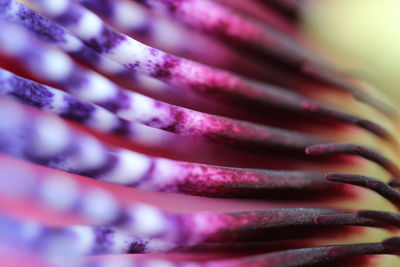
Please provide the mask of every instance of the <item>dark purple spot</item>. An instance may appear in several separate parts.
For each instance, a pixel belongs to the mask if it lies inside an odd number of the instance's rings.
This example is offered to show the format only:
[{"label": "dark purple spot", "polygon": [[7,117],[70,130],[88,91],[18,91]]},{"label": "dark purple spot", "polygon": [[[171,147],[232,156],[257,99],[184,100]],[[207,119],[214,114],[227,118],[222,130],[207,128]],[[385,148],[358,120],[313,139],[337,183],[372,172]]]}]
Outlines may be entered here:
[{"label": "dark purple spot", "polygon": [[90,48],[85,46],[84,45],[81,49],[75,52],[70,52],[69,54],[72,56],[85,63],[88,63],[92,65],[98,63],[100,59],[100,55]]},{"label": "dark purple spot", "polygon": [[54,43],[61,43],[65,41],[64,39],[65,31],[61,27],[40,15],[28,8],[20,4],[21,8],[17,14],[20,20],[16,22],[25,27],[35,34],[35,36],[44,41]]},{"label": "dark purple spot", "polygon": [[95,243],[96,244],[92,252],[95,254],[101,254],[109,252],[110,248],[113,244],[112,245],[113,242],[111,238],[114,233],[114,231],[109,228],[98,227],[97,229],[96,227],[95,234],[96,238]]},{"label": "dark purple spot", "polygon": [[131,244],[127,253],[136,253],[134,254],[142,253],[146,252],[146,244],[142,242],[138,241],[132,243]]},{"label": "dark purple spot", "polygon": [[67,107],[65,109],[60,115],[62,117],[79,123],[83,123],[87,121],[91,116],[94,110],[94,106],[88,103],[85,103],[75,99],[68,95],[64,96],[64,101],[68,103]]},{"label": "dark purple spot", "polygon": [[126,93],[122,92],[123,91],[118,91],[116,95],[108,100],[103,102],[99,102],[95,104],[97,104],[104,108],[113,113],[115,113],[120,110],[124,109],[128,109],[130,106],[130,100]]},{"label": "dark purple spot", "polygon": [[86,42],[89,46],[99,53],[107,53],[112,49],[122,42],[126,39],[124,35],[113,30],[107,27],[103,27],[101,34],[97,37],[93,38]]},{"label": "dark purple spot", "polygon": [[81,75],[84,73],[79,69],[74,69],[62,83],[62,85],[70,89],[71,90],[76,90],[76,88],[81,88],[82,86],[83,85],[88,82],[88,81],[85,75]]},{"label": "dark purple spot", "polygon": [[130,126],[130,122],[122,119],[120,119],[117,127],[114,128],[111,132],[111,133],[122,136],[127,136],[131,134]]},{"label": "dark purple spot", "polygon": [[71,5],[70,5],[64,13],[56,18],[56,21],[62,25],[64,25],[65,26],[78,24],[82,16],[82,12],[79,9],[75,8]]},{"label": "dark purple spot", "polygon": [[167,8],[169,12],[173,14],[176,13],[176,12],[179,7],[185,0],[162,0],[162,2]]},{"label": "dark purple spot", "polygon": [[100,15],[106,18],[111,18],[113,14],[112,13],[113,8],[112,7],[110,3],[110,1],[104,0],[84,0],[80,1],[80,3],[87,8]]},{"label": "dark purple spot", "polygon": [[75,173],[80,175],[89,177],[97,179],[100,179],[107,176],[105,175],[117,165],[118,159],[114,153],[109,153],[108,155],[107,153],[107,158],[104,162],[103,164],[96,168],[95,169],[76,172]]},{"label": "dark purple spot", "polygon": [[138,71],[136,70],[138,69],[140,65],[140,61],[135,61],[134,63],[126,64],[123,65],[130,70],[134,71]]},{"label": "dark purple spot", "polygon": [[9,82],[13,90],[9,93],[21,102],[40,109],[51,105],[53,94],[44,86],[39,84],[19,77],[16,77]]},{"label": "dark purple spot", "polygon": [[114,74],[113,77],[118,78],[125,80],[125,79],[131,82],[136,82],[137,80],[137,78],[136,73],[135,73],[127,68],[122,70],[121,70]]},{"label": "dark purple spot", "polygon": [[131,30],[133,34],[135,34],[142,37],[150,37],[153,33],[153,28],[150,22],[145,24],[141,25]]},{"label": "dark purple spot", "polygon": [[172,73],[172,69],[176,67],[180,64],[180,60],[177,58],[173,56],[169,55],[165,55],[163,58],[163,63],[161,64],[156,64],[155,67],[154,71],[152,74],[153,77],[161,79],[167,79],[171,77]]}]

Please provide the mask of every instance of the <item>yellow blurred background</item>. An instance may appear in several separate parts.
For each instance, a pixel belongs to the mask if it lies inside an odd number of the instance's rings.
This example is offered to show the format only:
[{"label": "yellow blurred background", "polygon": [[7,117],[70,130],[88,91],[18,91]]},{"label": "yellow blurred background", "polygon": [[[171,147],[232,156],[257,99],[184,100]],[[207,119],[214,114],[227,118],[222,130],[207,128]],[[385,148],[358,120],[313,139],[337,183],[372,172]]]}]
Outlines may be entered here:
[{"label": "yellow blurred background", "polygon": [[321,44],[329,58],[349,74],[361,78],[380,90],[384,91],[399,108],[400,106],[400,0],[309,0],[304,8],[303,17],[303,24],[305,29],[311,37]]}]

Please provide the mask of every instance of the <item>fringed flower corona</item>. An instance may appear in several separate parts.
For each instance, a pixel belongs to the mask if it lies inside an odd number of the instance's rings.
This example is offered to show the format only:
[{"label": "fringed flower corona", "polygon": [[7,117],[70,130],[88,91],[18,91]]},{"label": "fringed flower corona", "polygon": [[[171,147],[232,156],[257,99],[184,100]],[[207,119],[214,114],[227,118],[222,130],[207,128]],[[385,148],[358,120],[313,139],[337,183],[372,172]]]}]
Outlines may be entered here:
[{"label": "fringed flower corona", "polygon": [[400,240],[397,236],[400,225],[400,168],[398,164],[400,149],[396,126],[399,120],[397,107],[379,96],[364,82],[341,72],[326,62],[310,45],[314,45],[301,30],[298,20],[306,1],[244,0],[239,1],[209,0],[0,0],[0,266],[9,266],[183,267],[290,266],[399,266]]}]

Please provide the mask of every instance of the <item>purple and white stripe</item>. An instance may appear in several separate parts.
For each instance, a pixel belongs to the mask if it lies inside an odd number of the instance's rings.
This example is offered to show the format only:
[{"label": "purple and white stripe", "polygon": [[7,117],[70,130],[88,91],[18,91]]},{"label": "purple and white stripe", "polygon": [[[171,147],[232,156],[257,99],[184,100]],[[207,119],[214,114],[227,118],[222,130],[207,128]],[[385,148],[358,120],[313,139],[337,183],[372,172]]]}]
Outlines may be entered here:
[{"label": "purple and white stripe", "polygon": [[[60,120],[49,116],[35,116],[15,105],[7,104],[8,102],[2,100],[0,132],[1,138],[0,150],[5,153],[29,160],[49,167],[106,181],[149,190],[224,197],[228,196],[263,195],[268,198],[268,193],[278,189],[299,192],[313,188],[317,190],[323,189],[334,190],[321,174],[304,172],[268,171],[264,170],[231,168],[197,164],[152,157],[131,151],[107,147],[91,136],[73,130]],[[9,113],[14,113],[15,118],[12,122],[6,119]],[[51,106],[52,98],[47,105]]]}]

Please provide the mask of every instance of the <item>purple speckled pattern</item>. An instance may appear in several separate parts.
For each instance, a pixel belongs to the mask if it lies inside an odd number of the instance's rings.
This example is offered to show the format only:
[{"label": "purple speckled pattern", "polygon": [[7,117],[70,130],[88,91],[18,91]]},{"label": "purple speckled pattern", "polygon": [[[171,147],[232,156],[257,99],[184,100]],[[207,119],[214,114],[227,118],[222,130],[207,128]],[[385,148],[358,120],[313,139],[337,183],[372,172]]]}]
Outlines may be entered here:
[{"label": "purple speckled pattern", "polygon": [[[39,253],[61,255],[66,256],[89,255],[97,255],[127,253],[136,253],[151,252],[152,248],[148,246],[152,239],[145,238],[138,238],[131,235],[126,235],[126,232],[120,230],[113,227],[99,226],[87,226],[53,227],[41,227],[31,222],[26,223],[8,218],[0,217],[0,238],[2,241],[6,240],[14,245],[22,245],[34,248],[35,252]],[[37,232],[35,237],[31,237],[23,230],[30,227],[36,227]],[[60,244],[66,245],[67,249],[60,250]],[[123,240],[118,240],[122,238],[123,236]]]},{"label": "purple speckled pattern", "polygon": [[[59,27],[56,26],[52,23],[44,19],[38,14],[34,12],[30,9],[13,1],[2,1],[2,6],[4,7],[2,10],[1,16],[7,20],[20,23],[26,27],[27,27],[33,32],[41,33],[36,36],[41,38],[45,41],[53,43],[61,42],[65,41],[64,31]],[[18,10],[16,14],[10,14],[11,10],[15,9],[18,6]]]},{"label": "purple speckled pattern", "polygon": [[90,39],[86,42],[87,45],[92,48],[97,52],[102,54],[103,53],[109,53],[112,49],[116,47],[125,40],[125,39],[124,35],[116,32],[107,27],[103,27],[101,31],[101,33],[99,37],[95,37]]},{"label": "purple speckled pattern", "polygon": [[[29,81],[22,79],[14,79],[8,82],[10,87],[15,89],[11,92],[10,91],[10,96],[14,97],[34,107],[41,109],[49,106],[52,100],[53,94],[48,90],[43,85],[30,83]],[[4,80],[1,80],[3,89],[7,86]]]},{"label": "purple speckled pattern", "polygon": [[[146,1],[134,0],[156,12],[169,16],[189,26],[201,31],[207,32],[223,42],[228,42],[240,52],[253,51],[259,52],[256,56],[262,55],[267,58],[271,56],[292,64],[301,71],[318,79],[337,85],[345,90],[353,90],[352,85],[347,83],[345,80],[334,72],[327,75],[322,75],[320,69],[326,69],[326,63],[316,57],[305,47],[298,41],[296,36],[285,35],[275,29],[267,24],[262,25],[256,20],[249,17],[242,17],[235,12],[214,1],[205,0],[146,0]],[[316,72],[304,72],[304,65],[317,70]],[[250,52],[250,56],[255,56]]]},{"label": "purple speckled pattern", "polygon": [[[302,136],[269,127],[259,125],[206,114],[194,111],[147,98],[141,95],[128,91],[92,72],[76,65],[64,55],[64,59],[70,67],[62,73],[56,76],[57,83],[74,95],[84,100],[94,102],[123,119],[140,122],[148,126],[183,135],[204,139],[215,142],[219,141],[233,145],[248,147],[278,147],[295,150],[302,149],[309,145],[322,142],[309,136]],[[52,55],[53,51],[45,47],[30,45],[25,52],[23,48],[19,56],[31,63],[31,67],[43,78],[48,77],[46,66],[46,57],[41,57],[34,51],[40,51]],[[88,104],[80,104],[66,96],[64,102],[69,101],[67,109],[61,116],[84,124],[88,118],[92,109]],[[106,87],[102,90],[112,91],[104,97],[92,99],[91,93],[102,89],[97,87],[100,81]],[[129,130],[124,126],[128,123],[121,120],[114,128],[114,133],[129,134]],[[152,111],[140,109],[142,101],[153,106]],[[41,59],[42,65],[38,64],[37,60]],[[24,103],[31,103],[25,99]],[[91,83],[94,79],[97,83]],[[32,83],[34,87],[39,85]]]},{"label": "purple speckled pattern", "polygon": [[[125,94],[126,99],[128,96],[133,102],[129,104],[137,114],[145,115],[149,119],[138,118],[137,121],[149,126],[170,131],[179,134],[197,137],[213,141],[219,141],[231,143],[241,146],[250,146],[281,147],[293,150],[302,149],[312,144],[320,143],[321,141],[308,136],[303,136],[288,132],[254,124],[232,120],[227,118],[209,115],[176,107],[163,103],[145,99],[145,101],[149,101],[154,107],[159,110],[154,117],[152,114],[145,114],[140,110],[135,110],[135,98],[140,97],[133,94]],[[116,131],[130,135],[129,131],[126,127],[127,122],[111,113],[108,113],[90,103],[85,103],[65,94],[62,97],[63,106],[61,111],[55,111],[58,109],[51,106],[50,101],[56,89],[46,88],[36,83],[17,77],[9,78],[8,92],[3,93],[15,98],[25,103],[38,108],[52,110],[64,118],[91,126],[89,120],[94,117],[94,109],[98,109],[98,113],[102,112],[108,115],[103,116],[113,117],[114,123],[113,127],[109,127],[109,131],[125,129],[124,131]],[[123,118],[132,119],[128,116],[124,116],[125,109],[122,110],[118,115]],[[20,91],[29,84],[30,90],[21,94]],[[193,119],[200,120],[198,124],[190,123],[186,122]],[[100,103],[109,107],[111,99],[107,102]],[[115,99],[117,102],[120,98]],[[6,72],[2,75],[5,76]]]},{"label": "purple speckled pattern", "polygon": [[[300,193],[305,189],[312,187],[318,189],[335,190],[335,186],[329,186],[322,175],[303,172],[273,172],[258,170],[220,167],[174,161],[158,158],[153,158],[132,152],[125,152],[103,146],[96,141],[89,137],[76,134],[72,132],[58,141],[62,144],[48,142],[40,131],[40,121],[30,120],[29,125],[24,125],[24,120],[6,132],[2,132],[2,139],[22,143],[24,139],[31,140],[35,143],[42,143],[50,148],[51,154],[44,156],[33,146],[28,144],[24,146],[5,148],[2,151],[48,166],[69,172],[83,175],[94,178],[150,190],[198,195],[226,197],[243,196],[251,194],[260,195],[267,194],[279,189]],[[41,108],[57,114],[62,117],[90,125],[90,120],[99,109],[92,104],[80,102],[65,94],[58,92],[61,99],[65,101],[61,108],[53,105],[54,101],[49,101],[46,106],[43,102]],[[90,149],[96,149],[99,160],[86,166],[83,162],[91,162],[89,153]],[[29,129],[25,133],[14,136],[15,133],[26,127]],[[26,104],[31,104],[23,99],[16,98]],[[124,167],[124,164],[133,164],[132,167]],[[113,175],[120,167],[124,172],[120,171]],[[136,132],[130,132],[134,139]],[[52,150],[53,144],[59,150]],[[74,160],[74,158],[80,158],[81,162]],[[126,134],[127,127],[122,133]],[[88,146],[94,143],[95,147]],[[316,177],[310,180],[309,176]],[[43,87],[46,92],[50,90]],[[137,169],[133,166],[138,165]]]},{"label": "purple speckled pattern", "polygon": [[[267,106],[277,107],[287,109],[291,111],[309,113],[352,124],[362,128],[386,139],[391,137],[385,130],[373,123],[325,106],[320,105],[293,93],[271,86],[259,86],[252,81],[246,81],[222,71],[218,72],[214,69],[210,69],[197,63],[177,58],[151,48],[144,47],[150,55],[157,54],[156,60],[151,59],[144,62],[139,67],[147,75],[158,75],[163,81],[167,81],[175,86],[192,87],[203,92],[207,92],[217,96],[221,94],[220,89],[231,95],[233,92],[235,100],[237,98],[236,93],[242,94],[243,93],[248,94],[247,96],[241,95],[246,98],[250,97],[250,101],[268,101]],[[198,75],[204,73],[204,77],[200,83],[181,73],[179,67],[183,67],[182,72]],[[103,36],[101,33],[107,28],[107,32],[113,32],[119,36],[122,35],[100,24],[101,28],[100,35],[93,38],[100,40],[104,37],[105,41],[110,35]],[[50,22],[41,16],[38,22],[43,28]],[[122,43],[139,45],[138,48],[131,47],[133,52],[142,46],[138,41],[134,43],[127,41]],[[26,12],[27,7],[18,7]],[[108,50],[110,46],[105,44],[104,49]],[[137,70],[137,60],[135,60],[135,70]],[[164,62],[163,58],[168,58],[167,62]],[[120,38],[117,42],[121,47]],[[96,46],[102,44],[96,41]],[[123,65],[130,66],[130,62]],[[165,65],[166,69],[159,69]],[[79,9],[84,13],[83,8]],[[68,12],[68,7],[64,12]],[[240,101],[245,101],[242,97]],[[225,97],[222,99],[230,99]],[[175,74],[172,74],[173,69]],[[14,5],[18,6],[16,2]],[[133,41],[133,39],[128,40]]]},{"label": "purple speckled pattern", "polygon": [[[26,245],[33,244],[39,242],[45,245],[34,248],[38,250],[47,250],[48,253],[52,252],[52,248],[60,238],[66,242],[85,245],[72,246],[70,251],[63,251],[62,253],[75,255],[84,254],[124,253],[134,249],[141,250],[136,252],[163,250],[167,251],[203,243],[231,244],[236,241],[246,242],[264,238],[259,234],[275,238],[286,235],[289,226],[296,226],[295,230],[299,236],[304,232],[298,231],[302,226],[310,230],[328,225],[335,225],[339,227],[343,225],[353,225],[383,227],[374,220],[359,218],[350,212],[336,209],[279,209],[261,210],[252,212],[175,214],[158,211],[146,205],[136,204],[127,209],[113,197],[103,190],[92,186],[82,186],[70,192],[68,198],[54,199],[58,191],[64,189],[50,186],[63,184],[68,187],[79,186],[67,177],[54,177],[48,180],[39,179],[39,174],[31,171],[30,178],[25,177],[23,181],[34,179],[23,191],[26,195],[32,197],[53,209],[57,209],[78,214],[82,217],[99,222],[106,222],[108,226],[76,226],[60,228],[34,226],[42,233],[30,238],[28,243],[22,242]],[[0,238],[8,238],[18,236],[13,242],[21,242],[25,237],[24,227],[28,227],[29,223],[19,222],[1,216],[0,220],[2,228],[9,227],[11,231],[0,232]],[[104,196],[100,201],[102,205],[108,207],[107,212],[92,212],[86,208],[89,202],[98,195]],[[148,216],[149,213],[161,220],[160,224],[144,228],[145,219],[138,219],[138,216]],[[165,241],[163,246],[153,246],[154,237]],[[51,187],[56,191],[44,190]],[[140,233],[134,230],[142,229]],[[340,221],[335,218],[341,216]],[[129,230],[132,234],[123,231]]]},{"label": "purple speckled pattern", "polygon": [[[79,0],[81,4],[95,13],[110,22],[112,26],[125,32],[149,45],[182,57],[187,58],[207,64],[213,65],[247,75],[253,75],[262,79],[267,76],[269,77],[274,76],[263,67],[258,66],[246,58],[241,56],[217,41],[198,32],[191,31],[187,28],[163,17],[155,16],[153,12],[140,4],[129,0],[104,0],[100,1],[92,0]],[[245,71],[237,66],[246,66]],[[127,64],[134,68],[136,64]],[[226,63],[231,61],[231,65]],[[207,47],[206,51],[203,47]]]},{"label": "purple speckled pattern", "polygon": [[[257,83],[232,74],[227,72],[218,70],[192,61],[177,57],[149,47],[112,29],[106,25],[94,14],[85,8],[71,2],[62,14],[68,13],[71,6],[80,11],[86,16],[95,17],[99,24],[97,31],[83,33],[76,29],[80,27],[71,27],[64,25],[78,36],[87,45],[108,58],[145,75],[156,77],[173,86],[188,88],[202,93],[210,94],[219,99],[235,103],[239,99],[243,102],[253,103],[258,110],[261,105],[288,110],[292,112],[311,113],[316,116],[325,116],[345,123],[354,124],[378,135],[386,136],[383,130],[370,123],[366,123],[358,118],[335,109],[323,106],[312,100],[303,97],[297,94],[278,87]],[[42,10],[46,13],[46,3],[36,0]],[[115,42],[109,42],[111,37],[115,35]],[[128,54],[123,56],[119,54],[121,50]],[[57,21],[57,16],[53,18]],[[141,59],[138,64],[139,56]]]}]

